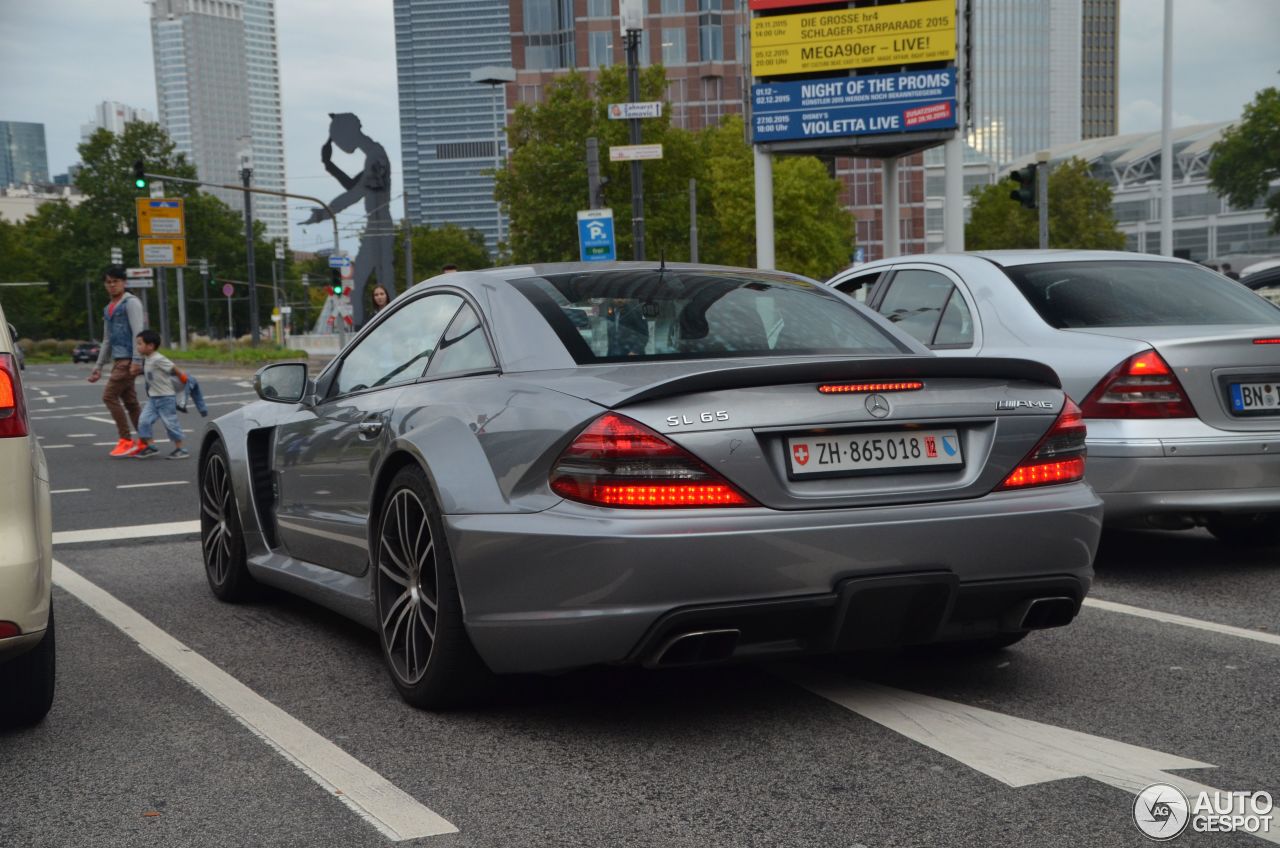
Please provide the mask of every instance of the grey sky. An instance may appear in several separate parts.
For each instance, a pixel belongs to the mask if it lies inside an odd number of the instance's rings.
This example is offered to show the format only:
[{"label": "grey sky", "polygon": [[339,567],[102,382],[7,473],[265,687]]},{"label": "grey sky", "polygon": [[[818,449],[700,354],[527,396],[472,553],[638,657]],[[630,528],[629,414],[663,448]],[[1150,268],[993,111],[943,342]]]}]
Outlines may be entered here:
[{"label": "grey sky", "polygon": [[[142,0],[0,0],[0,119],[45,123],[51,173],[62,173],[75,161],[80,128],[100,100],[116,100],[156,112],[148,7]],[[287,176],[291,191],[330,197],[340,188],[322,169],[318,153],[327,136],[328,112],[354,112],[362,119],[366,133],[386,147],[395,169],[395,196],[400,194],[399,165],[400,151],[392,6],[388,0],[277,0]],[[1175,125],[1232,120],[1260,88],[1280,83],[1280,0],[1175,0]],[[1120,132],[1159,130],[1163,0],[1121,0],[1120,67]],[[292,226],[295,249],[321,248],[330,242],[329,227],[300,228]],[[345,235],[359,226],[360,211],[340,215]],[[291,222],[306,217],[305,204],[291,203]],[[392,203],[397,218],[402,208],[398,199]]]}]

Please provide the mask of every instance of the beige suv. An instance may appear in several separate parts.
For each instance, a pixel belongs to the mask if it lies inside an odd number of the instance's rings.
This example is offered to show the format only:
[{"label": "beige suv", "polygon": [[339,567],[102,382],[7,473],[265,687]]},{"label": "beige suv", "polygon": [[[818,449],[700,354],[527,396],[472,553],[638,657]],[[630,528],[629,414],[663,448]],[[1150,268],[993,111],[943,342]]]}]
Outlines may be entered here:
[{"label": "beige suv", "polygon": [[55,674],[54,618],[52,604],[52,549],[50,500],[47,468],[44,455],[30,426],[23,396],[14,341],[0,308],[0,540],[0,670],[0,727],[36,724],[46,715],[53,702]]}]

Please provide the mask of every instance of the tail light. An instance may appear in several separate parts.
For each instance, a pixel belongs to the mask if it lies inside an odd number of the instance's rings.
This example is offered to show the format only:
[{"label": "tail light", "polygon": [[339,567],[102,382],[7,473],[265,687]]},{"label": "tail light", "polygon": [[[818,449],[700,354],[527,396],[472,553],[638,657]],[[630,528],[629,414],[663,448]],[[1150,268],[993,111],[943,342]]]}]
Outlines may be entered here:
[{"label": "tail light", "polygon": [[594,505],[625,508],[672,508],[754,506],[754,502],[691,454],[644,425],[617,413],[606,413],[590,424],[560,455],[550,475],[551,489],[564,498]]},{"label": "tail light", "polygon": [[11,354],[0,352],[0,438],[28,436],[28,421],[16,362]]},{"label": "tail light", "polygon": [[1086,445],[1086,429],[1081,409],[1069,398],[1065,398],[1065,405],[1051,428],[1028,455],[1006,478],[998,487],[997,491],[1076,482],[1084,478]]},{"label": "tail light", "polygon": [[1095,387],[1082,404],[1084,416],[1088,418],[1134,418],[1143,419],[1195,417],[1195,413],[1179,381],[1163,358],[1153,349],[1129,357],[1114,369]]}]

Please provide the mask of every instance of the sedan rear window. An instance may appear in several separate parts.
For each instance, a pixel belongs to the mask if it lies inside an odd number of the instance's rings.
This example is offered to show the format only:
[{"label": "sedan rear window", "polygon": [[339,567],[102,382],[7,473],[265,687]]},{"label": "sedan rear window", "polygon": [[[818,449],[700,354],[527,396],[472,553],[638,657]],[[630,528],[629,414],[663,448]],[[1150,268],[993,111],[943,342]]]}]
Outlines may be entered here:
[{"label": "sedan rear window", "polygon": [[1162,262],[1122,261],[1091,261],[1022,265],[1003,269],[1020,291],[1048,324],[1059,329],[1102,327],[1234,324],[1280,324],[1280,310],[1239,284],[1199,266]]},{"label": "sedan rear window", "polygon": [[578,272],[523,279],[512,282],[539,310],[579,364],[619,361],[688,359],[727,356],[761,356],[806,354],[897,355],[911,350],[821,285],[804,280],[759,272],[644,269]]}]

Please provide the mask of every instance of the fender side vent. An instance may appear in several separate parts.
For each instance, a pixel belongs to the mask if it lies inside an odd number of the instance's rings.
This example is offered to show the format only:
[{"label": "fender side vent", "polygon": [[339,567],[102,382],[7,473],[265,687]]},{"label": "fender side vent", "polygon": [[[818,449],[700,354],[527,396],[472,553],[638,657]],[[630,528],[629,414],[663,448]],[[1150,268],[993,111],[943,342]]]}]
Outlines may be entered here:
[{"label": "fender side vent", "polygon": [[274,428],[264,428],[250,431],[247,440],[247,454],[249,463],[250,481],[257,518],[268,545],[273,548],[279,547],[275,517],[277,497],[272,474],[271,454],[274,432]]}]

